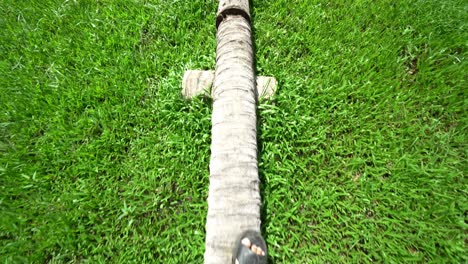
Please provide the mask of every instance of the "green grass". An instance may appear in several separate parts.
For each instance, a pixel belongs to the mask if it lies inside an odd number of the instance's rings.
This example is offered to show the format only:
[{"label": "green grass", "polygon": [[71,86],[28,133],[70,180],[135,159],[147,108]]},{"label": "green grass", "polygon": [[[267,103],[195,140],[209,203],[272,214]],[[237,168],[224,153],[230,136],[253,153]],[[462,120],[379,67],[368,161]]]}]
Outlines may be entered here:
[{"label": "green grass", "polygon": [[[0,6],[0,263],[201,263],[203,259],[210,138],[210,101],[201,99],[186,103],[180,96],[181,78],[185,69],[213,69],[215,62],[215,25],[216,1],[55,1],[51,0],[25,1],[3,0]],[[263,218],[262,229],[268,243],[271,263],[461,263],[467,261],[467,120],[467,2],[462,0],[296,1],[255,1],[252,9],[256,48],[256,66],[259,75],[273,75],[279,80],[280,88],[274,101],[261,103],[259,109],[260,174],[262,179]]]}]

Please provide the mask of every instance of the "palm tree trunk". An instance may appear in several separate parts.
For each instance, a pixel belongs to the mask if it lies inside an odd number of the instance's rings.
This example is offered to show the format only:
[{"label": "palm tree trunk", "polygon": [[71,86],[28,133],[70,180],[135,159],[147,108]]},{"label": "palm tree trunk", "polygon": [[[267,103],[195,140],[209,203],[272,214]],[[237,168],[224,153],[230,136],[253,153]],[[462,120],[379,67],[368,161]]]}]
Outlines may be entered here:
[{"label": "palm tree trunk", "polygon": [[238,234],[247,229],[260,231],[260,201],[257,159],[256,102],[255,76],[253,66],[253,53],[250,22],[248,18],[248,1],[221,0],[218,15],[217,48],[217,59],[213,91],[212,136],[210,170],[210,180],[206,229],[206,240],[205,263],[232,263],[232,250],[234,241]]}]

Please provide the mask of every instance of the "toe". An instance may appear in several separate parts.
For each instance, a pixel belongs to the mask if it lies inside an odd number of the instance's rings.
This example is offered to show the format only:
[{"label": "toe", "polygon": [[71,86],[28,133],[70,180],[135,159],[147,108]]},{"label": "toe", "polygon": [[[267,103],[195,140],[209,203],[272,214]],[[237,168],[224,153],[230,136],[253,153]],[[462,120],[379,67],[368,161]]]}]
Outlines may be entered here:
[{"label": "toe", "polygon": [[259,248],[255,245],[252,245],[251,250],[252,251],[256,254],[257,254],[257,249]]},{"label": "toe", "polygon": [[263,250],[259,247],[257,247],[257,251],[256,254],[258,255],[262,255]]},{"label": "toe", "polygon": [[249,239],[247,238],[243,238],[245,239],[242,239],[241,243],[245,246],[249,248],[251,247],[251,243]]}]

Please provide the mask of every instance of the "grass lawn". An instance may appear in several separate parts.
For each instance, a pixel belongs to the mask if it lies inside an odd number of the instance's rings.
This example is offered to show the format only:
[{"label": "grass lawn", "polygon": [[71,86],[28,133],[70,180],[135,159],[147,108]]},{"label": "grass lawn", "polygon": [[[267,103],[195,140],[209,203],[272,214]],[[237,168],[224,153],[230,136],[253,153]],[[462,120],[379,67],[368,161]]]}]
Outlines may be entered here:
[{"label": "grass lawn", "polygon": [[[4,0],[0,3],[0,263],[201,263],[203,258],[210,154],[211,101],[199,98],[186,103],[180,95],[182,75],[186,69],[213,69],[215,65],[215,15],[218,1],[108,0],[40,0],[32,1]],[[274,101],[259,104],[259,165],[262,182],[262,229],[268,244],[271,263],[462,263],[467,261],[467,174],[468,84],[467,45],[468,3],[462,0],[338,0],[276,1],[258,0],[252,6],[256,51],[256,67],[259,75],[273,75],[279,80],[280,88]]]}]

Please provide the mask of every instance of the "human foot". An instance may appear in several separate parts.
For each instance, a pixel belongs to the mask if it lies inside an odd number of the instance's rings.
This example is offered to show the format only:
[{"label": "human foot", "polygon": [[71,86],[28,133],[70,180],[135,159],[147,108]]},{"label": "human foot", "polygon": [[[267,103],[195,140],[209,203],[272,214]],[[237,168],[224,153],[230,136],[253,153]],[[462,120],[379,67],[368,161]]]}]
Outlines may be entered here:
[{"label": "human foot", "polygon": [[240,235],[240,238],[237,240],[236,249],[234,252],[234,259],[233,263],[238,264],[255,264],[257,263],[261,264],[266,263],[266,246],[265,242],[259,233],[254,231],[247,231]]},{"label": "human foot", "polygon": [[249,238],[246,237],[241,240],[241,244],[248,248],[249,249],[254,253],[258,255],[265,256],[265,252],[263,251],[261,247],[254,244],[252,246],[252,244]]}]

